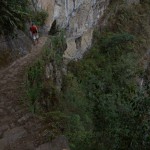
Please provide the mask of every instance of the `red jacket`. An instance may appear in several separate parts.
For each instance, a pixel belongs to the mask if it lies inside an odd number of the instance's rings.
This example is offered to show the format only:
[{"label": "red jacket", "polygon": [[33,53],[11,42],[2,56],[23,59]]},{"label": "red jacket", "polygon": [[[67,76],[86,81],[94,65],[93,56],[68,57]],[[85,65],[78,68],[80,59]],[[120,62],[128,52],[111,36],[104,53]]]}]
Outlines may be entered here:
[{"label": "red jacket", "polygon": [[33,25],[30,27],[30,30],[33,34],[38,32],[37,26]]}]

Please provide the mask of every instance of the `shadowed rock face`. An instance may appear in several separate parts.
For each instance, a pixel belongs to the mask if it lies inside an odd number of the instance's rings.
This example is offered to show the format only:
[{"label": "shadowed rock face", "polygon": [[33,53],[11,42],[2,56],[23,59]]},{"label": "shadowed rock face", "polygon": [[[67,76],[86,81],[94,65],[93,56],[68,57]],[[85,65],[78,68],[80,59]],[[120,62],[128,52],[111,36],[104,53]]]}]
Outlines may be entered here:
[{"label": "shadowed rock face", "polygon": [[3,36],[0,37],[0,68],[4,67],[8,65],[18,58],[25,55],[30,52],[32,46],[32,42],[29,36],[28,36],[24,33],[21,31],[17,31],[16,34],[17,36],[16,37],[8,36],[5,37]]},{"label": "shadowed rock face", "polygon": [[16,36],[17,37],[13,37],[9,36],[5,37],[4,36],[0,37],[0,50],[7,50],[9,49],[13,51],[14,50],[15,50],[19,51],[21,55],[23,55],[27,53],[31,48],[31,42],[32,44],[30,37],[29,37],[24,33],[21,31],[17,31]]}]

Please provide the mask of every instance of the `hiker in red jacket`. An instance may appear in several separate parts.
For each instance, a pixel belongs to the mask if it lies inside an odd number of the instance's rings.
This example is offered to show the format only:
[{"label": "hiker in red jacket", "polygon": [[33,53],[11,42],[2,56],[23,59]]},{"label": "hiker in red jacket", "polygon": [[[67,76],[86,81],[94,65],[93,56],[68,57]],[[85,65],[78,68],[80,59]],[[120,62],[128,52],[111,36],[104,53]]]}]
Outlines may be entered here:
[{"label": "hiker in red jacket", "polygon": [[37,42],[38,44],[39,37],[38,33],[38,29],[36,25],[32,23],[31,27],[30,28],[31,35],[33,39],[34,43],[34,46]]}]

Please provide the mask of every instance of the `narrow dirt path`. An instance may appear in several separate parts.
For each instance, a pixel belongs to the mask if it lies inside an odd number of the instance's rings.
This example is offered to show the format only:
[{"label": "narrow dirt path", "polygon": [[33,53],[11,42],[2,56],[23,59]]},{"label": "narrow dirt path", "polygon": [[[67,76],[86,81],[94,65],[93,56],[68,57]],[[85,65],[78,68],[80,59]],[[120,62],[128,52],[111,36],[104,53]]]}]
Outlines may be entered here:
[{"label": "narrow dirt path", "polygon": [[33,150],[40,144],[37,138],[42,137],[42,136],[40,132],[43,126],[42,127],[41,121],[34,116],[29,112],[28,108],[22,106],[20,102],[21,98],[21,93],[23,86],[23,78],[25,73],[25,69],[35,60],[37,59],[41,52],[43,46],[46,41],[47,37],[41,37],[40,42],[40,43],[32,48],[31,53],[27,54],[26,56],[21,58],[17,60],[12,64],[6,68],[0,71],[0,150]]}]

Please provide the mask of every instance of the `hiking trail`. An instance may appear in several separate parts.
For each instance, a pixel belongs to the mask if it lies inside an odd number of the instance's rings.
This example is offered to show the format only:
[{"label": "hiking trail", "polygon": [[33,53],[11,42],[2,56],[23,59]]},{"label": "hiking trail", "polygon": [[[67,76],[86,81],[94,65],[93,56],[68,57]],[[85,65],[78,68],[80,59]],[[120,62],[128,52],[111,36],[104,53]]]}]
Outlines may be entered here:
[{"label": "hiking trail", "polygon": [[41,131],[43,130],[44,126],[42,125],[42,121],[39,120],[36,116],[31,113],[27,107],[28,106],[23,106],[23,104],[21,104],[22,95],[22,91],[24,87],[24,78],[25,72],[28,66],[30,66],[40,55],[43,47],[47,39],[46,35],[45,37],[41,37],[38,45],[33,46],[31,52],[25,56],[20,58],[14,62],[6,68],[0,71],[0,150],[47,150],[43,148],[45,147],[40,146],[40,148],[36,148],[39,147],[37,146],[43,143],[44,138]]}]

